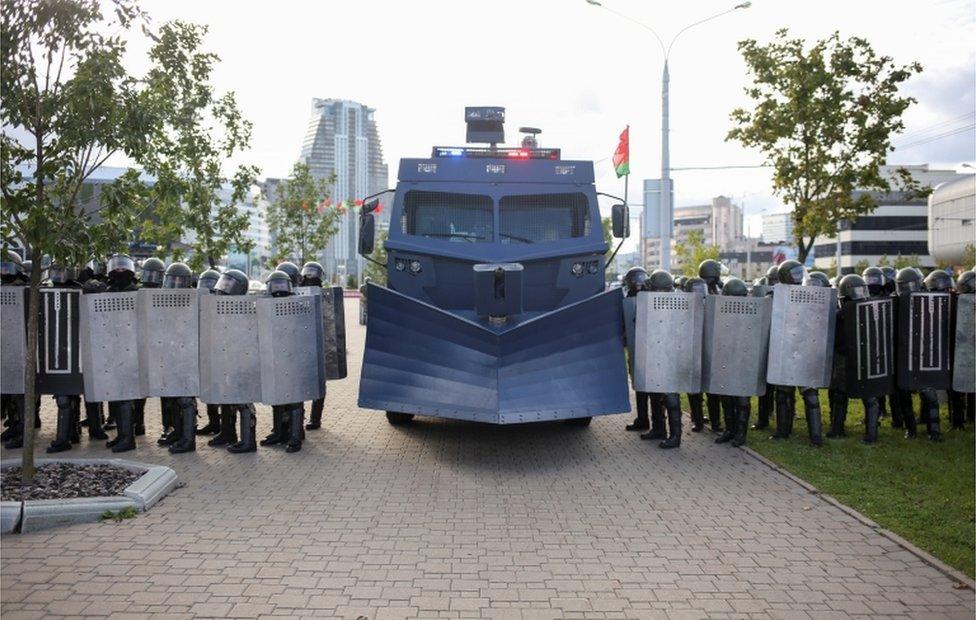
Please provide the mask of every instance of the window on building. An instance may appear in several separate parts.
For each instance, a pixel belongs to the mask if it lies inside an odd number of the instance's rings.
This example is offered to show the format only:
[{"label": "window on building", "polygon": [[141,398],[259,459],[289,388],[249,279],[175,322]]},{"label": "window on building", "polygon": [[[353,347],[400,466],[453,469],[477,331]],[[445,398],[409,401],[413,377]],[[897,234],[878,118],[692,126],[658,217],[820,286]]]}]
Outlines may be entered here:
[{"label": "window on building", "polygon": [[445,192],[412,190],[405,193],[401,229],[404,234],[457,242],[483,243],[493,241],[494,234],[493,217],[493,202],[490,196]]},{"label": "window on building", "polygon": [[588,202],[584,193],[561,193],[557,194],[516,195],[502,197],[499,204],[500,212],[500,242],[504,244],[521,243],[540,243],[587,236],[590,231],[590,223]]}]

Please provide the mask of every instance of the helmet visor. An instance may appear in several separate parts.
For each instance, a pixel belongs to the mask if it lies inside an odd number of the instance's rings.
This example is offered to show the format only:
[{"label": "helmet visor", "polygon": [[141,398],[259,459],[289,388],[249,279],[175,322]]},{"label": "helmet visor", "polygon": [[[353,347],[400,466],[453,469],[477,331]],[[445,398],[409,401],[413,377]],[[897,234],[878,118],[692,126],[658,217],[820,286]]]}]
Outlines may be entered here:
[{"label": "helmet visor", "polygon": [[172,289],[191,288],[191,275],[170,275],[167,275],[163,278],[162,287]]},{"label": "helmet visor", "polygon": [[141,281],[143,284],[154,285],[158,285],[162,284],[164,277],[164,273],[156,270],[147,270],[143,269],[141,276]]},{"label": "helmet visor", "polygon": [[910,293],[917,292],[921,290],[921,286],[919,280],[910,280],[903,282],[896,282],[896,292],[899,294],[906,293]]},{"label": "helmet visor", "polygon": [[239,295],[244,293],[239,283],[233,277],[224,274],[219,279],[212,289],[213,292],[228,295]]},{"label": "helmet visor", "polygon": [[0,265],[0,275],[7,275],[11,276],[16,275],[20,273],[20,266],[12,261],[3,261]]},{"label": "helmet visor", "polygon": [[273,296],[278,296],[289,295],[292,291],[291,281],[287,279],[281,279],[278,278],[267,281],[267,293]]},{"label": "helmet visor", "polygon": [[108,272],[123,271],[127,271],[135,274],[135,268],[133,260],[127,256],[114,256],[109,260],[107,268]]},{"label": "helmet visor", "polygon": [[201,277],[198,281],[197,288],[202,289],[212,290],[220,278],[209,276],[206,277]]},{"label": "helmet visor", "polygon": [[846,295],[848,299],[855,300],[863,300],[869,298],[869,292],[867,286],[852,286],[847,288]]}]

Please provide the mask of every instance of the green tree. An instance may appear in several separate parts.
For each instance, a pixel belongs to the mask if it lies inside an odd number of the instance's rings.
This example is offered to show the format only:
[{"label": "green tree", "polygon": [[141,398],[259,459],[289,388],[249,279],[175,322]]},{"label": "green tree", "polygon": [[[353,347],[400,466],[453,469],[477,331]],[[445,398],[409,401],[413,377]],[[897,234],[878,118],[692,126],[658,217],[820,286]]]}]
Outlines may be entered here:
[{"label": "green tree", "polygon": [[704,232],[700,230],[690,230],[687,239],[675,244],[675,257],[681,265],[682,274],[688,276],[697,276],[700,263],[708,259],[718,260],[720,256],[720,249],[715,245],[704,244]]},{"label": "green tree", "polygon": [[[875,209],[875,200],[870,192],[890,193],[893,182],[880,171],[891,148],[891,135],[903,130],[902,114],[915,99],[899,95],[899,86],[922,68],[918,63],[897,66],[890,57],[877,55],[867,40],[856,37],[842,39],[837,33],[808,47],[803,39],[790,38],[787,29],[781,29],[771,43],[764,45],[748,39],[738,43],[753,81],[744,91],[755,102],[752,110],[737,108],[730,114],[734,124],[726,138],[760,150],[773,170],[773,191],[793,208],[794,234],[798,249],[798,260],[804,263],[817,235],[834,235],[841,220],[852,220]],[[913,195],[923,193],[905,169],[898,169],[896,183]]]},{"label": "green tree", "polygon": [[326,180],[313,177],[307,164],[299,162],[294,165],[291,177],[278,185],[277,196],[268,198],[267,220],[271,234],[275,238],[274,257],[276,261],[294,259],[300,265],[313,258],[320,251],[324,249],[329,240],[338,230],[340,218],[346,211],[343,205],[331,206],[328,202],[328,187],[334,182],[334,178]]},{"label": "green tree", "polygon": [[906,257],[899,252],[892,265],[896,270],[908,267],[918,266],[919,262],[919,258],[917,254],[914,254]]},{"label": "green tree", "polygon": [[858,274],[858,275],[862,274],[864,270],[871,266],[867,260],[862,259],[855,264],[853,273]]},{"label": "green tree", "polygon": [[878,261],[876,266],[881,267],[891,266],[891,262],[886,254],[879,257]]},{"label": "green tree", "polygon": [[7,0],[0,9],[2,32],[0,39],[0,124],[3,128],[0,161],[3,239],[21,244],[33,263],[30,275],[25,383],[26,417],[24,427],[23,480],[30,483],[34,474],[34,402],[36,394],[36,358],[41,260],[46,253],[56,260],[85,260],[92,254],[125,249],[135,223],[145,205],[148,190],[132,169],[102,188],[98,211],[85,208],[78,196],[91,173],[114,154],[123,154],[137,161],[144,155],[160,115],[121,64],[127,46],[119,34],[145,18],[132,1],[118,0],[104,5],[96,0]]},{"label": "green tree", "polygon": [[184,234],[192,232],[190,267],[198,271],[205,266],[212,267],[233,248],[247,254],[254,244],[243,236],[249,225],[249,211],[240,208],[256,181],[258,168],[240,164],[229,178],[223,175],[223,162],[249,146],[252,124],[241,116],[233,91],[218,96],[210,82],[218,56],[200,50],[207,27],[176,21],[162,25],[149,54],[152,65],[146,77],[143,95],[151,100],[161,115],[162,122],[156,127],[147,153],[140,161],[146,172],[155,177],[154,200],[149,217],[142,222],[141,237],[158,245],[160,255],[171,254],[177,260],[184,259],[182,247],[175,245]]},{"label": "green tree", "polygon": [[976,265],[976,244],[969,243],[965,246],[964,253],[964,258],[962,268],[964,270],[974,269],[974,265]]},{"label": "green tree", "polygon": [[388,231],[382,229],[377,235],[373,251],[370,255],[371,261],[366,261],[364,272],[365,279],[368,278],[372,284],[387,285],[387,271],[385,266],[387,261],[387,252],[385,248],[385,242],[388,237]]}]

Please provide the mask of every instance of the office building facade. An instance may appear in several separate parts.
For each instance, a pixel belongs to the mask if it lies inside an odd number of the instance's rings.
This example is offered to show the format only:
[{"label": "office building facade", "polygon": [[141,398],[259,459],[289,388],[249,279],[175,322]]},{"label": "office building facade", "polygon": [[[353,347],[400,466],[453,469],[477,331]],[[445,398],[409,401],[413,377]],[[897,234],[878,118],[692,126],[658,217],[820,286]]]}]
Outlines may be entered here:
[{"label": "office building facade", "polygon": [[785,212],[781,213],[762,214],[762,241],[765,243],[781,243],[791,244],[794,242],[793,237],[793,229],[792,212]]}]

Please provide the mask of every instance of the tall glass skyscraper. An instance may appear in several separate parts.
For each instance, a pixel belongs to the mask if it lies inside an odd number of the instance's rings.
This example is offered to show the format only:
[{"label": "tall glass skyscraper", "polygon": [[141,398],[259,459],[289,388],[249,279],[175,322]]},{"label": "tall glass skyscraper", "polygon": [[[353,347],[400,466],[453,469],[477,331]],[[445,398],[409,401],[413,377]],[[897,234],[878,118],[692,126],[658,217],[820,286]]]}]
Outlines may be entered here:
[{"label": "tall glass skyscraper", "polygon": [[[388,169],[383,160],[382,147],[372,109],[363,104],[348,100],[315,98],[301,152],[300,160],[308,165],[313,176],[326,179],[335,173],[336,179],[332,191],[332,199],[353,201],[388,188]],[[337,275],[344,279],[350,274],[360,278],[363,260],[357,255],[358,217],[351,209],[342,219],[339,230],[327,246],[321,258],[323,265],[330,276]],[[388,217],[388,209],[385,204],[381,215]]]}]

